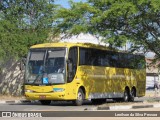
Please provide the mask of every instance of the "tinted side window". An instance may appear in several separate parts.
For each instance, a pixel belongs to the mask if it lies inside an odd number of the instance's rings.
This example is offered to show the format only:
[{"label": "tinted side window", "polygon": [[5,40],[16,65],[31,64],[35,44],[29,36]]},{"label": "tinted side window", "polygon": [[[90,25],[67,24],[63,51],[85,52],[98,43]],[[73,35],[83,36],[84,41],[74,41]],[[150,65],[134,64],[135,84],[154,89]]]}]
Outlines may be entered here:
[{"label": "tinted side window", "polygon": [[119,53],[119,67],[121,68],[125,68],[128,66],[127,63],[128,65],[127,60],[127,56],[128,58],[127,54],[123,53]]},{"label": "tinted side window", "polygon": [[80,65],[88,65],[97,66],[101,66],[102,65],[102,61],[101,56],[104,54],[100,51],[102,50],[93,49],[85,48],[80,48]]},{"label": "tinted side window", "polygon": [[136,55],[135,58],[135,65],[137,69],[144,69],[146,66],[145,57],[140,55]]},{"label": "tinted side window", "polygon": [[119,67],[119,54],[118,53],[110,52],[110,62],[112,67]]},{"label": "tinted side window", "polygon": [[89,61],[91,58],[92,57],[91,50],[84,48],[80,48],[80,65],[91,65],[90,61]]},{"label": "tinted side window", "polygon": [[80,65],[88,65],[97,66],[112,67],[119,67],[119,54],[115,52],[108,51],[95,49],[84,48],[80,48]]},{"label": "tinted side window", "polygon": [[88,64],[95,66],[101,66],[101,56],[100,58],[101,55],[100,50],[92,49],[88,50],[91,51],[91,55],[88,61],[91,62]]},{"label": "tinted side window", "polygon": [[102,63],[101,65],[106,67],[110,67],[111,65],[110,57],[111,58],[110,56],[112,55],[108,54],[110,53],[106,51],[102,51],[103,53],[101,57],[102,61],[101,59]]},{"label": "tinted side window", "polygon": [[68,58],[72,60],[75,67],[76,66],[77,66],[78,52],[77,47],[72,47],[74,48],[70,48],[69,53],[69,54]]},{"label": "tinted side window", "polygon": [[111,51],[100,50],[96,49],[88,48],[80,48],[80,65],[88,65],[97,66],[112,67],[123,68],[136,69],[134,68],[139,69],[141,69],[145,67],[145,61],[143,56],[131,54],[115,52]]},{"label": "tinted side window", "polygon": [[70,48],[69,52],[68,59],[72,65],[72,73],[68,73],[68,82],[71,82],[73,79],[76,73],[77,67],[78,53],[78,48],[76,47],[72,47],[74,48]]},{"label": "tinted side window", "polygon": [[136,64],[135,60],[135,56],[132,54],[128,54],[128,60],[127,58],[128,63],[127,61],[127,67],[132,69],[135,68],[135,62]]},{"label": "tinted side window", "polygon": [[86,60],[86,54],[87,54],[85,49],[80,48],[80,57],[79,64],[81,65],[85,65],[86,64],[85,60],[86,62],[85,58]]}]

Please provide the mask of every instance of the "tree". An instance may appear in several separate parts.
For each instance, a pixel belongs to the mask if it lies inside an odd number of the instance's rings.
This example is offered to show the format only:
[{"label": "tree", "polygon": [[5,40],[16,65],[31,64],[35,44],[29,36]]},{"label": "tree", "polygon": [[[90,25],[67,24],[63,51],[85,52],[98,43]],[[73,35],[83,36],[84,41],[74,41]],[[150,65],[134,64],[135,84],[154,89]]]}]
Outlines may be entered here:
[{"label": "tree", "polygon": [[40,43],[46,42],[48,35],[50,32],[52,28],[53,18],[54,12],[56,8],[56,5],[54,5],[54,0],[1,0],[0,3],[0,59],[1,63],[7,59],[12,58],[19,58],[25,56],[26,56],[29,47],[32,45]]},{"label": "tree", "polygon": [[69,9],[63,8],[59,9],[57,16],[57,24],[55,25],[54,32],[58,32],[65,33],[67,36],[76,35],[82,32],[86,33],[90,33],[94,35],[103,37],[104,41],[108,42],[113,47],[119,47],[123,46],[127,42],[132,42],[132,47],[131,51],[139,49],[150,50],[156,53],[158,59],[160,59],[160,4],[160,0],[89,0],[86,2],[80,2],[76,3],[71,1]]}]

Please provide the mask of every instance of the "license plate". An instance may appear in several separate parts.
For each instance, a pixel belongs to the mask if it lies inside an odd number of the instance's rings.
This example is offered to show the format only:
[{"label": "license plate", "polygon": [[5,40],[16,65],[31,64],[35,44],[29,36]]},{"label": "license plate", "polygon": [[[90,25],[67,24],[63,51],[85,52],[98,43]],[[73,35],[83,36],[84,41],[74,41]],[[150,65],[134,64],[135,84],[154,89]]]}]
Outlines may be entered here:
[{"label": "license plate", "polygon": [[44,95],[40,95],[39,98],[42,99],[46,99],[46,96]]}]

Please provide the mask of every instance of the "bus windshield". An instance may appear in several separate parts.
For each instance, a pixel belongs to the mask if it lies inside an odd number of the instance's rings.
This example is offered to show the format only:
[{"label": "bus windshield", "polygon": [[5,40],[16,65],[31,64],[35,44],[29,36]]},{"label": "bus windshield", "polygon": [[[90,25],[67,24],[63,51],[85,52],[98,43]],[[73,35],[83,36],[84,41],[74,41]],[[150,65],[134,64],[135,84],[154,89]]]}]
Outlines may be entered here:
[{"label": "bus windshield", "polygon": [[25,83],[32,84],[61,84],[65,82],[64,76],[65,74],[65,48],[53,48],[51,49],[31,49],[28,55],[27,63],[26,67],[25,82]]}]

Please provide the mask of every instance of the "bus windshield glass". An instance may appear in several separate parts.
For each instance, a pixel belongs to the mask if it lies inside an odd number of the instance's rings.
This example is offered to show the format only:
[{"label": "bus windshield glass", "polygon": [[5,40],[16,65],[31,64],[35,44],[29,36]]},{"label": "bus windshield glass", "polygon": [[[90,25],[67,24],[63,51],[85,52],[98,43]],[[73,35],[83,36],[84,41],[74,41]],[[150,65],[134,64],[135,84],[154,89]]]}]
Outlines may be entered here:
[{"label": "bus windshield glass", "polygon": [[39,84],[37,85],[46,84],[60,84],[65,83],[65,78],[64,80],[65,72],[65,53],[66,49],[64,48],[52,48],[50,49],[31,49],[28,55],[27,63],[26,67],[25,82],[25,83],[32,84]]}]

